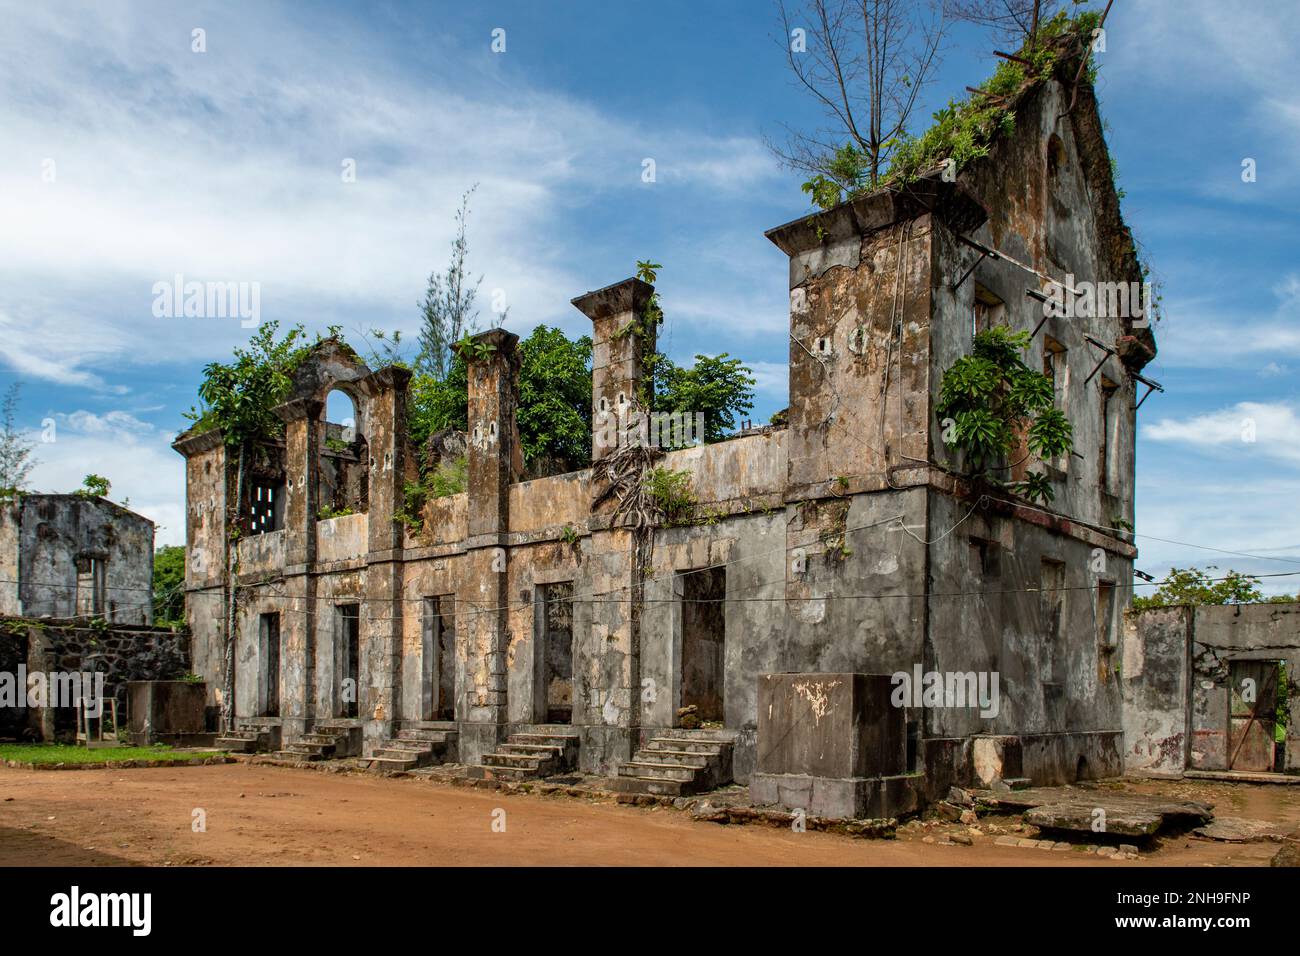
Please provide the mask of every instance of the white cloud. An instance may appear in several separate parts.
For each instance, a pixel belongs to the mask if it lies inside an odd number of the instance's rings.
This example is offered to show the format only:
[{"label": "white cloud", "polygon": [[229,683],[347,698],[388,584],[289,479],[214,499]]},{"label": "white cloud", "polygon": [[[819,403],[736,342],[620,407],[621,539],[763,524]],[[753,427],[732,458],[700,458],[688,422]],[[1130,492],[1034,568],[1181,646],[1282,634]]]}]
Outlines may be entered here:
[{"label": "white cloud", "polygon": [[[1251,124],[1271,134],[1281,133],[1300,143],[1300,103],[1293,81],[1295,52],[1300,46],[1300,21],[1285,14],[1280,6],[1265,4],[1224,4],[1215,0],[1140,0],[1116,11],[1115,28],[1108,29],[1108,41],[1116,55],[1115,66],[1151,88],[1173,87],[1188,95],[1199,91],[1216,97],[1232,90]],[[1213,65],[1213,69],[1187,70],[1187,56],[1193,52],[1199,62]],[[1276,170],[1284,175],[1295,170]]]},{"label": "white cloud", "polygon": [[[1252,365],[1261,357],[1300,356],[1300,274],[1288,273],[1272,288],[1277,301],[1272,313],[1261,316],[1232,313],[1234,306],[1212,298],[1199,298],[1171,301],[1167,310],[1171,318],[1161,323],[1156,330],[1160,362],[1173,367],[1221,368],[1227,365],[1238,367]],[[1269,369],[1285,368],[1270,362],[1262,374],[1277,374]]]},{"label": "white cloud", "polygon": [[[1136,567],[1161,578],[1171,567],[1217,567],[1219,575],[1230,569],[1261,575],[1300,571],[1300,544],[1296,536],[1296,524],[1288,518],[1300,496],[1300,479],[1287,475],[1262,475],[1233,471],[1231,478],[1221,477],[1222,469],[1197,467],[1192,462],[1180,469],[1150,469],[1139,472],[1137,538],[1140,555]],[[1261,589],[1267,594],[1300,592],[1300,575],[1261,579]]]},{"label": "white cloud", "polygon": [[752,370],[756,383],[756,392],[780,398],[787,398],[789,387],[789,368],[787,363],[780,363],[758,361],[747,363]]},{"label": "white cloud", "polygon": [[[414,328],[416,302],[430,268],[445,261],[460,193],[477,181],[470,222],[471,267],[484,274],[483,290],[503,289],[511,306],[510,327],[525,330],[540,321],[572,324],[570,297],[608,277],[575,274],[571,265],[590,238],[564,222],[575,198],[641,188],[641,155],[659,155],[660,188],[740,194],[777,173],[758,139],[703,134],[693,129],[654,130],[510,77],[504,96],[502,76],[449,49],[430,49],[428,73],[404,75],[363,35],[343,46],[327,42],[329,14],[319,13],[316,30],[268,7],[172,9],[93,5],[49,8],[17,3],[2,6],[7,27],[0,39],[0,126],[6,138],[0,184],[0,357],[24,375],[71,386],[105,389],[106,366],[211,359],[247,336],[235,320],[158,320],[151,316],[152,283],[180,274],[195,280],[260,282],[263,318]],[[207,24],[208,53],[190,52],[191,23]],[[343,160],[356,160],[356,182],[342,181]],[[747,317],[733,313],[714,317],[743,328]]]},{"label": "white cloud", "polygon": [[1231,452],[1244,460],[1259,455],[1300,465],[1300,420],[1294,407],[1288,403],[1240,402],[1231,407],[1181,420],[1167,418],[1142,426],[1141,435],[1147,440],[1169,443],[1179,443],[1203,449],[1217,449]]},{"label": "white cloud", "polygon": [[127,413],[116,411],[101,415],[80,411],[57,417],[52,441],[43,441],[41,432],[32,431],[25,436],[35,444],[33,454],[38,463],[29,477],[29,487],[38,492],[67,493],[79,488],[88,472],[102,475],[111,481],[111,499],[156,522],[155,545],[184,544],[184,459],[169,447],[170,439]]},{"label": "white cloud", "polygon": [[56,422],[62,420],[69,429],[83,434],[136,433],[152,431],[153,426],[124,411],[112,410],[101,416],[84,410],[78,410],[71,413],[56,415]]}]

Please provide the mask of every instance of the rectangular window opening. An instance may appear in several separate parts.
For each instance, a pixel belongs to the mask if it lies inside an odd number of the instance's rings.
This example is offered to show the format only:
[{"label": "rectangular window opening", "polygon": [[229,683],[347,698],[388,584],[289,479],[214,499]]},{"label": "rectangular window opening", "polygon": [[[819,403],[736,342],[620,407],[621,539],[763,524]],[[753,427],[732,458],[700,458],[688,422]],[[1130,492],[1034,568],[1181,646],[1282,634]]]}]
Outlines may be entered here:
[{"label": "rectangular window opening", "polygon": [[1006,324],[1006,308],[1002,299],[980,284],[976,282],[972,321],[972,333],[976,335],[998,325]]}]

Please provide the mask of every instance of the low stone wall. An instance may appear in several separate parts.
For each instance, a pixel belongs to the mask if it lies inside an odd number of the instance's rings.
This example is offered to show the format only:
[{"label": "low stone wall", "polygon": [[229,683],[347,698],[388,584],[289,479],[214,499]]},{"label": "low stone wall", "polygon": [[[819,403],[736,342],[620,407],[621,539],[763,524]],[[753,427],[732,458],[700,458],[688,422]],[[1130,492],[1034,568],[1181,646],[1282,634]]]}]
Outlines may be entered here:
[{"label": "low stone wall", "polygon": [[[189,631],[139,625],[116,625],[82,619],[55,620],[51,619],[0,618],[0,673],[15,675],[9,679],[14,682],[21,664],[28,674],[104,674],[104,696],[116,698],[119,726],[126,727],[128,719],[127,682],[180,679],[190,670],[190,638]],[[76,714],[73,706],[26,707],[26,699],[0,705],[0,737],[49,741],[74,739],[76,730]]]},{"label": "low stone wall", "polygon": [[1232,754],[1240,748],[1233,744],[1229,712],[1234,664],[1283,662],[1292,699],[1280,768],[1289,773],[1300,772],[1300,708],[1294,703],[1300,690],[1300,602],[1241,605],[1154,608],[1126,613],[1122,673],[1124,696],[1125,761],[1127,772],[1146,775],[1179,775],[1188,769],[1221,771],[1230,769],[1258,771],[1262,768],[1233,764]]}]

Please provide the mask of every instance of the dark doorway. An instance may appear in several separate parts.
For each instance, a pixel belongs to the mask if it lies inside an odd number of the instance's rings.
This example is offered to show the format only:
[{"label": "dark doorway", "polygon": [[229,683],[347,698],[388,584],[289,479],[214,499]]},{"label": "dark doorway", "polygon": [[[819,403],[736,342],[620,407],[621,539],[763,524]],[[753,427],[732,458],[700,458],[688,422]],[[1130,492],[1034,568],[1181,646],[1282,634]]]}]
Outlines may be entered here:
[{"label": "dark doorway", "polygon": [[696,706],[700,721],[724,722],[725,610],[726,580],[725,568],[715,567],[682,574],[682,680],[681,703],[683,707]]},{"label": "dark doorway", "polygon": [[338,683],[341,701],[340,716],[347,718],[356,718],[359,712],[358,699],[360,695],[359,654],[359,604],[338,605],[337,616],[339,641],[338,646]]},{"label": "dark doorway", "polygon": [[542,687],[545,703],[545,722],[569,724],[572,718],[573,692],[573,582],[559,582],[540,586],[541,609]]},{"label": "dark doorway", "polygon": [[1278,703],[1278,677],[1280,661],[1230,661],[1228,751],[1228,770],[1270,772],[1275,768],[1275,733]]},{"label": "dark doorway", "polygon": [[279,716],[280,706],[280,682],[281,662],[280,639],[280,613],[265,613],[260,615],[260,625],[261,647],[265,685],[262,716]]},{"label": "dark doorway", "polygon": [[425,597],[422,642],[422,690],[421,711],[424,720],[454,720],[455,688],[455,636],[454,595]]}]

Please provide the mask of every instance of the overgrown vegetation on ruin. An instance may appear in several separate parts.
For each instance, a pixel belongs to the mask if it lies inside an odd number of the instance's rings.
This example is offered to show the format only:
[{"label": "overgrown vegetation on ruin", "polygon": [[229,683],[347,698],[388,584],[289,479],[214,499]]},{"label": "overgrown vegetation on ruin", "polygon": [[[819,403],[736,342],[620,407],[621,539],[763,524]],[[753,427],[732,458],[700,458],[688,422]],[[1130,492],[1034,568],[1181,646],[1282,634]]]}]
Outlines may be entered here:
[{"label": "overgrown vegetation on ruin", "polygon": [[[851,141],[826,156],[824,171],[811,177],[802,187],[816,205],[824,209],[884,187],[903,187],[927,173],[946,165],[953,176],[974,160],[987,156],[995,140],[1014,131],[1016,102],[1026,92],[1051,76],[1062,58],[1073,52],[1085,57],[1102,16],[1094,11],[1083,11],[1072,17],[1065,9],[1038,27],[1037,37],[1026,37],[1014,60],[1003,60],[990,78],[976,88],[982,92],[950,100],[946,106],[932,114],[933,124],[917,136],[902,134],[891,145],[892,153],[887,171],[873,178],[870,155]],[[1096,67],[1090,62],[1084,73],[1089,84],[1095,80]]]},{"label": "overgrown vegetation on ruin", "polygon": [[695,518],[698,501],[692,489],[691,475],[687,472],[657,466],[646,473],[644,483],[647,497],[652,502],[657,522],[667,526],[688,525]]},{"label": "overgrown vegetation on ruin", "polygon": [[1030,368],[1020,356],[1030,345],[1030,332],[1014,332],[1005,326],[997,326],[976,334],[972,354],[956,360],[943,375],[937,412],[942,426],[945,445],[963,453],[969,477],[993,482],[1032,501],[1049,502],[1055,497],[1048,475],[1029,471],[1021,482],[1004,482],[1003,475],[1032,455],[1042,460],[1068,455],[1073,448],[1071,424],[1062,411],[1054,407],[1054,390],[1051,378]]}]

